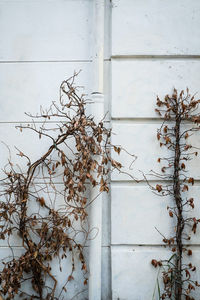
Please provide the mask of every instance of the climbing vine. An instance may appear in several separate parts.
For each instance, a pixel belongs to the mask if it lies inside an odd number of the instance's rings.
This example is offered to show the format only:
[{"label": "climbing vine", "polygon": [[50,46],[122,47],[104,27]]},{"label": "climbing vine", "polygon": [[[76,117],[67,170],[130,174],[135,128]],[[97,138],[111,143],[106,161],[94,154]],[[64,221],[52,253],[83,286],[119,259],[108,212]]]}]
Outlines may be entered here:
[{"label": "climbing vine", "polygon": [[[20,131],[27,130],[34,132],[40,139],[46,138],[50,145],[44,153],[35,161],[31,161],[30,157],[20,149],[17,155],[26,160],[27,166],[26,170],[15,166],[10,159],[4,170],[4,177],[0,182],[0,239],[9,241],[13,235],[22,241],[23,253],[17,257],[11,247],[13,257],[4,260],[2,269],[0,273],[1,295],[7,299],[14,299],[18,295],[23,299],[47,299],[67,299],[66,292],[66,285],[73,280],[73,274],[76,268],[75,261],[76,256],[81,264],[84,277],[84,284],[87,285],[87,266],[84,253],[84,246],[91,229],[88,225],[88,217],[87,208],[96,199],[91,199],[87,194],[88,187],[99,187],[99,193],[109,191],[108,179],[111,172],[115,169],[120,170],[121,164],[111,158],[110,152],[112,147],[119,154],[122,148],[110,145],[111,131],[105,128],[103,120],[96,124],[93,117],[86,114],[86,101],[84,95],[80,95],[74,83],[76,75],[63,82],[60,87],[60,95],[58,103],[54,102],[46,112],[42,108],[40,114],[36,115],[27,114],[33,121],[27,125],[16,126]],[[62,259],[71,260],[71,269],[63,287],[59,291],[57,280],[52,270],[52,262],[57,258],[62,271]],[[81,232],[84,238],[82,243],[79,237]],[[30,289],[25,288],[29,281]],[[59,181],[59,186],[55,181]]]},{"label": "climbing vine", "polygon": [[162,182],[162,180],[167,183],[159,183],[153,186],[148,182],[151,189],[157,194],[163,196],[169,196],[173,199],[173,203],[172,207],[167,207],[169,217],[174,220],[175,232],[173,236],[169,237],[163,236],[163,241],[166,246],[171,249],[172,253],[171,259],[161,260],[153,259],[151,263],[155,267],[161,267],[164,289],[160,297],[162,299],[170,299],[179,300],[183,299],[190,300],[194,300],[192,293],[199,285],[192,274],[196,269],[192,262],[186,263],[185,256],[192,257],[192,251],[187,244],[191,238],[191,232],[196,235],[197,226],[200,220],[195,217],[190,217],[191,211],[195,208],[194,198],[188,198],[186,193],[194,183],[194,178],[188,175],[187,166],[192,158],[192,156],[198,156],[198,150],[195,146],[191,144],[191,137],[195,132],[199,131],[200,115],[198,111],[200,100],[195,100],[195,97],[190,95],[188,88],[186,92],[181,91],[179,95],[175,88],[171,96],[166,95],[163,101],[157,98],[157,106],[156,111],[160,117],[164,119],[163,124],[156,134],[161,147],[165,147],[169,153],[168,157],[158,158],[158,163],[162,164],[161,173],[153,171],[152,174]]}]

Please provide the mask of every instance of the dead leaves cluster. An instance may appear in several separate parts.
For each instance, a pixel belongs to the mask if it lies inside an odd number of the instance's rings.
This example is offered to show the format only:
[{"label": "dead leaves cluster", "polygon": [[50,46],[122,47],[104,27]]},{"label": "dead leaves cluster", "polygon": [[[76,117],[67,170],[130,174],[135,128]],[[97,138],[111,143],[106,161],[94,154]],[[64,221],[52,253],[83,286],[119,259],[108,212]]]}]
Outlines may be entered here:
[{"label": "dead leaves cluster", "polygon": [[[61,83],[59,104],[53,103],[49,110],[45,111],[41,110],[41,114],[36,116],[30,115],[33,120],[38,118],[44,120],[43,125],[37,128],[36,123],[26,126],[19,126],[21,132],[25,129],[34,131],[41,138],[46,137],[51,141],[51,145],[39,159],[33,162],[23,151],[19,151],[19,157],[27,159],[27,171],[17,171],[11,162],[5,169],[5,178],[1,180],[0,203],[0,239],[8,239],[12,234],[17,234],[21,241],[25,252],[20,257],[14,256],[5,262],[0,274],[1,293],[8,299],[15,299],[17,294],[24,299],[44,299],[48,300],[59,299],[62,293],[67,292],[66,285],[74,279],[73,275],[75,268],[75,257],[80,261],[84,285],[87,285],[87,266],[84,253],[84,245],[89,233],[87,229],[87,207],[93,199],[88,199],[87,192],[88,187],[97,188],[100,193],[109,191],[108,181],[110,173],[115,169],[120,170],[121,164],[111,158],[111,147],[119,154],[122,148],[110,145],[111,130],[105,128],[103,122],[95,123],[94,118],[86,114],[86,104],[83,94],[80,97],[74,84],[75,76]],[[51,263],[56,258],[60,261],[68,258],[71,262],[71,270],[65,270],[71,274],[66,278],[66,282],[61,291],[57,291],[57,280],[52,272]],[[48,192],[44,193],[44,189],[38,189],[35,182],[42,173],[42,182],[46,182],[45,191],[52,187],[55,199],[61,198],[64,204],[61,210],[51,203]],[[52,130],[46,127],[47,121],[57,120],[56,136],[54,127]],[[23,290],[23,283],[29,281],[32,285],[32,293]],[[54,182],[58,177],[61,181],[62,185],[61,191]],[[82,244],[78,238],[81,230],[84,234],[85,239]],[[32,204],[37,204],[37,210],[33,212],[30,208]],[[47,280],[51,280],[51,286],[46,284]],[[74,145],[71,149],[71,140]]]},{"label": "dead leaves cluster", "polygon": [[[154,192],[162,196],[170,196],[173,200],[173,207],[167,207],[169,216],[173,220],[175,228],[175,234],[171,237],[167,238],[163,236],[163,241],[167,247],[169,247],[173,253],[170,259],[160,261],[153,259],[150,263],[155,267],[161,267],[164,290],[161,295],[161,299],[182,299],[195,300],[192,296],[192,291],[194,291],[200,284],[191,277],[190,272],[195,272],[196,267],[191,264],[183,265],[183,255],[192,256],[192,250],[184,246],[184,241],[191,240],[191,235],[188,228],[195,234],[196,234],[198,224],[200,220],[195,217],[187,217],[188,209],[194,209],[194,198],[187,198],[187,193],[190,189],[190,185],[194,185],[195,181],[193,177],[187,175],[187,166],[192,157],[199,154],[190,142],[190,138],[194,132],[199,131],[200,116],[198,111],[200,100],[196,100],[194,96],[191,96],[188,89],[179,93],[174,89],[172,95],[166,95],[163,101],[157,96],[157,107],[155,110],[164,121],[161,127],[157,132],[157,139],[160,143],[160,147],[166,147],[169,152],[169,157],[158,158],[158,163],[162,164],[160,173],[153,172],[154,176],[157,177],[160,183],[155,186],[150,186]],[[161,182],[163,180],[169,182],[166,184]],[[187,126],[184,125],[187,120]]]}]

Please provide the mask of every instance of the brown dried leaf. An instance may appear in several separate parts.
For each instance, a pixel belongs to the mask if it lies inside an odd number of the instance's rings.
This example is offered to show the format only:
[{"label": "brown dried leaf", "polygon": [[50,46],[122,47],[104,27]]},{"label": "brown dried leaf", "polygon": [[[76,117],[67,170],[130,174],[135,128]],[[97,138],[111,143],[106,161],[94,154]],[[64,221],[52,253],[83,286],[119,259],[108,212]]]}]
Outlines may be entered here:
[{"label": "brown dried leaf", "polygon": [[157,184],[156,186],[156,190],[159,192],[163,191],[162,190],[162,185]]}]

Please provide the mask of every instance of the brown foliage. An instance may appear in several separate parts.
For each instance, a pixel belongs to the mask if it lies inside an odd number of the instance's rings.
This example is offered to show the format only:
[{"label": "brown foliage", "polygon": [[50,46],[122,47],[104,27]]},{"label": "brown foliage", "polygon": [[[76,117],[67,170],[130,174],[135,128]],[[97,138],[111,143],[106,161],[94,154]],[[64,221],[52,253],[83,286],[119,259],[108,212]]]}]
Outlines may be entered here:
[{"label": "brown foliage", "polygon": [[[194,299],[191,292],[199,285],[198,282],[193,280],[190,274],[190,271],[194,272],[197,268],[191,264],[187,265],[183,263],[184,252],[187,256],[192,256],[192,250],[185,246],[184,241],[190,240],[190,233],[188,233],[188,228],[192,228],[192,231],[195,235],[199,220],[187,216],[188,209],[194,209],[194,198],[189,199],[183,194],[189,191],[189,184],[194,185],[194,178],[187,175],[186,171],[188,161],[194,156],[198,155],[196,148],[191,145],[188,140],[193,133],[200,130],[199,124],[200,122],[200,116],[197,110],[199,107],[200,100],[195,100],[194,96],[190,96],[188,88],[186,92],[181,91],[179,95],[175,88],[171,96],[166,95],[162,102],[157,96],[157,107],[155,111],[165,120],[157,133],[157,138],[161,146],[165,146],[170,153],[168,157],[158,158],[159,163],[164,162],[164,166],[161,166],[161,174],[155,172],[151,173],[160,180],[164,180],[169,182],[166,184],[158,184],[154,187],[147,181],[151,189],[156,193],[162,196],[170,196],[174,201],[173,207],[167,207],[169,215],[175,223],[175,235],[169,238],[163,238],[163,242],[171,249],[173,253],[170,259],[162,261],[164,291],[161,296],[161,299],[173,299],[177,300],[186,299]],[[157,267],[157,260],[153,259],[151,263],[155,267]]]},{"label": "brown foliage", "polygon": [[[14,256],[5,262],[0,274],[1,292],[8,299],[14,299],[16,295],[20,295],[23,299],[59,299],[66,290],[66,284],[74,279],[73,275],[75,268],[75,257],[78,257],[82,267],[84,285],[87,285],[87,268],[84,253],[84,245],[89,233],[87,229],[87,208],[94,199],[88,199],[86,193],[88,186],[94,187],[98,186],[99,194],[105,191],[109,191],[108,181],[110,173],[115,169],[120,170],[121,164],[111,158],[110,151],[112,147],[110,140],[111,131],[105,128],[103,122],[95,123],[94,118],[87,115],[85,110],[86,102],[83,95],[79,96],[76,89],[73,77],[61,83],[59,104],[53,102],[49,110],[43,111],[38,115],[28,115],[33,119],[43,121],[39,128],[34,121],[31,126],[19,126],[20,132],[25,129],[34,131],[41,138],[47,138],[51,144],[45,153],[34,162],[20,150],[19,156],[27,160],[27,170],[16,169],[11,162],[4,168],[5,178],[1,180],[0,203],[0,239],[8,239],[16,233],[21,240],[24,251],[20,257]],[[51,270],[51,263],[56,257],[61,261],[68,257],[72,260],[70,273],[61,291],[57,291],[57,281]],[[23,290],[23,283],[28,281],[32,284],[32,293]],[[77,236],[81,230],[84,235],[84,242],[81,244]],[[63,205],[62,209],[58,209],[58,198],[62,199]],[[49,189],[53,190],[55,204],[51,200]],[[56,128],[51,128],[49,121],[56,121]],[[61,189],[55,184],[56,178],[61,181]],[[114,146],[114,150],[119,154],[122,148]],[[47,285],[47,280],[50,280],[51,284]],[[40,180],[42,184],[36,182]]]}]

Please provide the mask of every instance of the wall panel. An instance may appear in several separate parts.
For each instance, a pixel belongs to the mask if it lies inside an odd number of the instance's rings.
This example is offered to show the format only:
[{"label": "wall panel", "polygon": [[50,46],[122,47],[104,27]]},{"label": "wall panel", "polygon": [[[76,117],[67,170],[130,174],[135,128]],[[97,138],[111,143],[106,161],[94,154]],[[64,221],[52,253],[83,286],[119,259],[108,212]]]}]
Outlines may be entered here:
[{"label": "wall panel", "polygon": [[175,1],[171,0],[146,0],[142,1],[138,0],[113,0],[112,29],[112,56],[123,55],[199,55],[200,53],[199,29],[200,23],[199,15],[200,11],[200,2],[197,0],[193,0],[191,5],[191,0],[179,0]]},{"label": "wall panel", "polygon": [[54,63],[48,62],[50,63],[18,63],[0,64],[0,87],[1,91],[0,100],[0,122],[15,122],[30,121],[30,118],[25,115],[24,112],[30,112],[33,114],[40,112],[40,105],[44,108],[49,108],[52,102],[53,101],[59,101],[59,88],[62,81],[72,76],[74,72],[78,72],[81,70],[75,81],[77,85],[84,87],[80,89],[80,94],[84,93],[87,94],[91,92],[91,85],[89,88],[91,63],[85,62],[87,63],[70,62]]},{"label": "wall panel", "polygon": [[197,93],[196,98],[200,96],[199,90],[200,74],[200,60],[190,59],[143,59],[112,59],[112,118],[158,118],[159,116],[155,111],[157,94],[162,99],[167,94],[171,93],[174,87],[180,91],[189,87],[190,93],[194,94]]},{"label": "wall panel", "polygon": [[[174,230],[176,223],[176,218],[169,218],[167,206],[172,207],[173,205],[173,200],[170,196],[162,197],[152,192],[145,184],[146,183],[133,185],[120,184],[122,185],[117,184],[112,184],[111,195],[112,193],[112,211],[111,220],[112,224],[111,239],[111,243],[115,245],[119,244],[123,245],[127,244],[140,245],[163,245],[163,238],[162,234],[167,238],[174,235]],[[195,199],[195,209],[190,209],[184,214],[188,217],[193,217],[200,218],[200,201],[199,197],[200,191],[200,186],[190,186],[188,193],[183,193],[183,196],[186,200],[192,197]],[[198,244],[200,239],[200,228],[198,228],[196,234],[191,234],[191,240],[189,243],[194,244]],[[188,245],[188,241],[182,241]],[[157,183],[150,183],[155,186]],[[159,229],[159,232],[155,229]]]},{"label": "wall panel", "polygon": [[[160,172],[162,164],[157,162],[158,157],[169,157],[170,153],[167,151],[166,147],[160,147],[160,143],[157,139],[157,129],[159,129],[162,123],[161,121],[156,123],[157,122],[131,122],[127,121],[123,122],[118,121],[113,123],[113,131],[112,142],[114,145],[118,145],[122,147],[130,153],[121,150],[120,156],[115,152],[113,150],[113,156],[116,160],[120,160],[123,166],[122,170],[141,180],[144,179],[143,174],[148,175],[147,178],[152,180],[156,178],[150,174],[152,169],[153,171]],[[188,168],[189,174],[197,179],[200,179],[199,166],[200,160],[200,156],[195,156],[188,164]],[[112,173],[112,180],[116,181],[125,180],[133,180],[129,175],[116,171]],[[197,132],[188,140],[188,144],[190,143],[199,148],[200,140],[200,136],[198,132]],[[137,158],[134,162],[134,158],[129,154],[133,154],[137,156]]]},{"label": "wall panel", "polygon": [[86,60],[91,59],[91,51],[90,44],[92,24],[92,9],[90,0],[69,0],[65,1],[61,0],[51,1],[31,1],[0,1],[0,35],[3,37],[0,48],[0,61],[22,61],[35,60],[39,61],[58,60]]},{"label": "wall panel", "polygon": [[[112,295],[114,300],[150,300],[150,299],[154,300],[159,299],[158,294],[158,290],[157,281],[161,276],[162,269],[159,273],[159,270],[154,268],[151,264],[151,259],[169,259],[172,254],[163,248],[153,247],[141,247],[133,246],[123,247],[117,246],[112,248]],[[199,263],[200,247],[193,247],[192,250],[193,252],[192,261],[198,265],[198,274],[196,271],[193,275],[198,281],[200,278],[199,267]],[[199,295],[198,288],[192,295],[198,299]],[[187,258],[184,262],[188,264],[191,258]],[[159,286],[162,291],[162,284],[160,281]]]}]

